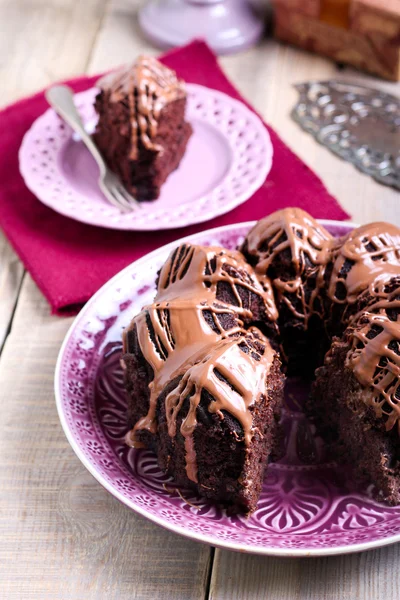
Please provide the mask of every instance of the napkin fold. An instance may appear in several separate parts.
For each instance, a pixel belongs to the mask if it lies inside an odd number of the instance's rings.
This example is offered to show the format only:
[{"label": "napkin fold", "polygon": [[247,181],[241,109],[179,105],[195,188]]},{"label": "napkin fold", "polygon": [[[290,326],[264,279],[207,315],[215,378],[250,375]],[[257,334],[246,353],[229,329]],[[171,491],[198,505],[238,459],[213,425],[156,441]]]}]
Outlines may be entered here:
[{"label": "napkin fold", "polygon": [[[42,92],[11,105],[0,112],[0,226],[35,281],[49,302],[53,313],[62,314],[73,314],[111,277],[133,261],[160,246],[186,235],[217,226],[260,218],[280,208],[296,205],[311,213],[314,217],[342,220],[350,217],[328,192],[318,177],[286,146],[270,126],[266,125],[274,147],[273,167],[264,184],[247,202],[226,214],[205,223],[180,229],[152,232],[127,232],[108,230],[80,223],[60,215],[44,205],[27,189],[19,172],[18,151],[24,135],[36,118],[49,107]],[[211,50],[202,41],[194,41],[186,46],[172,51],[160,58],[163,63],[174,70],[185,80],[219,90],[245,103],[250,109],[255,111],[241,96],[224,74]],[[88,89],[97,80],[97,76],[74,79],[65,82],[76,92]]]}]

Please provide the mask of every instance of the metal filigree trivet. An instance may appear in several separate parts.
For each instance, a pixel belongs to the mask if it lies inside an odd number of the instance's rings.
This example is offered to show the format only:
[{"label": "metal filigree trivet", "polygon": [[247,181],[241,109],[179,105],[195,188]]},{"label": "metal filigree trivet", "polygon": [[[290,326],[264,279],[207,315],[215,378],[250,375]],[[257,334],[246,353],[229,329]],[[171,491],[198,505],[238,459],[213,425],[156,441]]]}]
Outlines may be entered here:
[{"label": "metal filigree trivet", "polygon": [[382,183],[400,189],[400,100],[394,96],[372,88],[335,81],[321,81],[299,84],[295,86],[299,93],[299,99],[292,112],[292,116],[301,126],[305,130],[313,135],[316,140],[344,159],[352,163],[358,168]]}]

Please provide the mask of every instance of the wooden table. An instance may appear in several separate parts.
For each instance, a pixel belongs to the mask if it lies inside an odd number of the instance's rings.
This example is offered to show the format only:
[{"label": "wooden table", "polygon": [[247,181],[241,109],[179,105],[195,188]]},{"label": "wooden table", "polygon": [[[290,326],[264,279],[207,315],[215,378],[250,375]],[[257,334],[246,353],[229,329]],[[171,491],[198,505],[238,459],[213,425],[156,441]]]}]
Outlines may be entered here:
[{"label": "wooden table", "polygon": [[[9,600],[108,599],[241,599],[390,600],[399,599],[400,573],[400,545],[338,558],[304,559],[262,558],[213,549],[169,533],[129,511],[101,487],[82,466],[67,443],[57,417],[53,392],[53,375],[58,350],[72,319],[51,316],[47,303],[4,238],[0,237],[0,384],[1,403],[0,438],[0,598]],[[142,39],[135,20],[136,0],[0,0],[0,58],[1,104],[5,104],[63,78],[86,72],[95,73],[133,59],[140,52],[157,52]],[[348,69],[340,72],[330,61],[266,40],[256,48],[236,56],[225,57],[220,61],[232,80],[289,145],[313,168],[358,222],[381,219],[400,224],[399,193],[378,184],[323,149],[290,120],[289,112],[297,97],[291,84],[310,79],[335,77],[369,83],[399,94],[399,86],[381,82]]]}]

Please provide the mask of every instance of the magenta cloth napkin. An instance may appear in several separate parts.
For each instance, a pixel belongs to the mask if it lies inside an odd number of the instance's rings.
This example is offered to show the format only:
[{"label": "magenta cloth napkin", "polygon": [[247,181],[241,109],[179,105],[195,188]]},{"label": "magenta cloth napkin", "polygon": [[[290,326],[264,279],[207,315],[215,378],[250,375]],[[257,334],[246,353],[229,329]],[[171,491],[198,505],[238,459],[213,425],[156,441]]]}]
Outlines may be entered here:
[{"label": "magenta cloth napkin", "polygon": [[[300,206],[315,217],[342,220],[350,217],[328,192],[320,180],[300,159],[296,157],[267,124],[274,148],[274,157],[272,169],[265,183],[248,201],[232,211],[209,222],[185,228],[158,232],[121,232],[89,226],[60,215],[44,205],[26,188],[18,169],[18,151],[24,135],[34,121],[48,106],[42,92],[4,109],[0,114],[0,224],[12,245],[37,284],[48,300],[54,313],[73,314],[111,277],[128,264],[158,247],[180,237],[213,227],[260,218],[277,209],[287,206]],[[219,67],[215,57],[204,42],[195,41],[188,45],[164,55],[161,60],[187,81],[219,90],[246,103]],[[82,91],[92,86],[98,77],[84,77],[66,82],[76,91]]]}]

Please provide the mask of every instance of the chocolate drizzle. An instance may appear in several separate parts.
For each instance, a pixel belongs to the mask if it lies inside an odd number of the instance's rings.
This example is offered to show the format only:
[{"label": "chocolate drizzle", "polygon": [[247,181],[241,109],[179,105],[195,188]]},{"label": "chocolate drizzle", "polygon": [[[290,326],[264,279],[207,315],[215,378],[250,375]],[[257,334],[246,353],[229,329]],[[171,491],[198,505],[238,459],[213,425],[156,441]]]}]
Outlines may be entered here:
[{"label": "chocolate drizzle", "polygon": [[128,104],[131,145],[129,159],[137,160],[139,153],[139,142],[147,149],[154,152],[162,152],[162,147],[154,142],[157,132],[158,122],[162,109],[169,103],[186,97],[185,86],[183,80],[177,78],[176,73],[163,65],[153,57],[140,56],[135,63],[117,72],[106,76],[100,79],[97,85],[109,93],[109,101],[114,104],[125,100]]},{"label": "chocolate drizzle", "polygon": [[345,239],[342,245],[338,248],[328,288],[328,296],[333,303],[346,304],[354,304],[363,291],[368,290],[373,294],[376,281],[383,278],[387,281],[399,273],[400,265],[400,229],[391,224],[378,222],[362,226],[352,231]]},{"label": "chocolate drizzle", "polygon": [[[265,391],[267,374],[274,358],[274,352],[266,339],[255,329],[244,332],[238,337],[222,339],[214,345],[205,349],[197,356],[191,357],[183,367],[184,375],[175,388],[166,397],[166,411],[169,435],[174,438],[176,434],[176,421],[185,399],[189,397],[189,411],[181,423],[180,432],[185,437],[186,460],[186,471],[189,479],[197,482],[197,469],[193,435],[197,423],[196,412],[203,390],[207,390],[214,400],[208,407],[209,412],[219,415],[220,420],[224,418],[223,411],[227,411],[239,421],[244,431],[244,440],[247,447],[250,443],[253,435],[252,415],[249,409],[251,405],[259,400]],[[257,339],[257,345],[253,344]]]},{"label": "chocolate drizzle", "polygon": [[[325,287],[325,274],[327,266],[331,261],[334,249],[338,242],[330,235],[328,231],[304,211],[298,208],[287,208],[276,212],[258,222],[246,238],[245,245],[246,251],[255,264],[256,273],[262,282],[266,276],[271,278],[278,307],[281,303],[285,303],[293,315],[304,323],[306,329],[311,314],[318,313],[322,317],[323,305],[319,301],[320,292]],[[285,265],[283,269],[277,268],[277,261]],[[309,283],[309,293],[305,292]]]},{"label": "chocolate drizzle", "polygon": [[[390,430],[397,424],[399,434],[400,432],[400,321],[393,321],[380,310],[381,314],[374,314],[370,312],[364,312],[350,334],[351,348],[346,357],[346,366],[351,369],[360,383],[371,390],[372,394],[363,396],[363,401],[374,409],[377,419],[384,418],[386,430]],[[397,306],[400,308],[400,301]]]},{"label": "chocolate drizzle", "polygon": [[385,419],[386,429],[390,430],[397,424],[400,433],[400,329],[400,274],[388,280],[387,275],[381,274],[369,288],[361,296],[358,301],[361,307],[347,331],[345,337],[350,346],[346,359],[346,366],[351,369],[360,383],[372,391],[372,395],[363,395],[363,401],[374,409],[376,417]]},{"label": "chocolate drizzle", "polygon": [[[169,434],[173,438],[176,434],[176,421],[184,400],[189,397],[190,409],[179,430],[185,438],[188,477],[195,482],[197,477],[193,433],[196,426],[196,410],[204,388],[215,398],[208,410],[222,418],[224,409],[237,418],[243,428],[246,445],[250,441],[252,433],[249,406],[258,400],[265,387],[265,377],[275,355],[266,338],[255,327],[246,332],[242,326],[253,319],[253,305],[256,299],[263,306],[263,318],[275,323],[277,315],[270,286],[261,287],[250,267],[239,252],[216,247],[205,248],[200,246],[182,245],[171,254],[159,274],[157,294],[154,302],[134,318],[128,329],[135,328],[141,352],[155,374],[149,385],[149,412],[137,422],[127,437],[127,443],[133,445],[137,442],[136,431],[147,430],[156,435],[157,429],[157,400],[168,383],[179,377],[179,382],[165,400]],[[127,330],[124,334],[125,352],[127,348]],[[217,372],[224,377],[228,384],[219,379]]]},{"label": "chocolate drizzle", "polygon": [[347,357],[347,367],[351,369],[360,383],[373,391],[372,395],[365,394],[364,401],[374,409],[377,417],[384,417],[387,429],[391,429],[397,421],[400,434],[400,392],[398,380],[400,369],[400,229],[389,223],[374,223],[354,229],[344,239],[336,240],[305,212],[298,209],[283,209],[258,222],[248,235],[243,246],[244,253],[255,266],[256,273],[261,280],[268,275],[271,279],[280,316],[278,322],[283,334],[289,314],[297,328],[299,324],[306,330],[310,316],[317,313],[330,333],[342,336],[346,328],[345,338],[352,345]]},{"label": "chocolate drizzle", "polygon": [[351,369],[361,385],[371,390],[372,393],[363,395],[363,401],[374,410],[376,417],[385,419],[386,430],[392,429],[397,421],[400,434],[400,393],[399,387],[400,362],[400,230],[393,225],[386,223],[372,223],[358,228],[350,232],[337,252],[328,289],[328,296],[333,305],[345,305],[341,319],[344,324],[350,323],[344,337],[350,345],[346,360],[346,366]]},{"label": "chocolate drizzle", "polygon": [[[228,412],[242,427],[244,445],[248,448],[254,434],[252,410],[265,393],[267,375],[276,356],[266,337],[256,327],[246,328],[258,321],[268,324],[277,336],[279,323],[281,338],[290,347],[292,330],[305,332],[316,345],[325,332],[324,327],[338,315],[348,327],[343,339],[350,345],[345,364],[364,388],[361,399],[390,430],[397,426],[400,432],[400,229],[390,224],[376,223],[356,229],[343,239],[337,240],[303,210],[290,208],[279,211],[257,223],[244,241],[243,250],[255,269],[255,273],[241,253],[217,247],[206,247],[184,244],[173,251],[159,273],[155,300],[135,317],[124,335],[125,352],[129,351],[127,345],[128,333],[134,332],[143,357],[153,374],[148,386],[149,402],[125,440],[132,446],[140,444],[142,431],[157,435],[159,408],[157,404],[162,399],[168,433],[173,447],[184,439],[187,477],[195,483],[198,479],[195,440],[199,405],[203,399],[209,413],[222,420]],[[322,363],[322,351],[315,362]],[[290,332],[284,339],[286,326]]]}]

